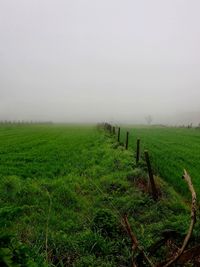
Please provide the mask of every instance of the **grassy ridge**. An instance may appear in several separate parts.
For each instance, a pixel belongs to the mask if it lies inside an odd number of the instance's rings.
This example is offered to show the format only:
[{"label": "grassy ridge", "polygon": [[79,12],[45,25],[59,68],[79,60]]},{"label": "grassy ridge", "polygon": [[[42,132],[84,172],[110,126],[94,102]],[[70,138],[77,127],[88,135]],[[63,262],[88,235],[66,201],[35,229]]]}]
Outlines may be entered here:
[{"label": "grassy ridge", "polygon": [[[73,126],[44,125],[44,126],[16,126],[0,128],[0,205],[0,242],[1,246],[0,253],[0,266],[73,266],[77,267],[90,266],[108,267],[121,266],[129,266],[131,259],[130,241],[121,223],[122,215],[127,212],[132,227],[142,245],[147,248],[158,239],[163,229],[173,229],[184,235],[187,230],[189,221],[189,210],[182,202],[179,196],[170,188],[163,184],[163,198],[158,202],[154,202],[148,195],[144,193],[136,186],[135,181],[140,178],[147,178],[144,170],[136,168],[132,152],[126,151],[115,143],[114,139],[98,131],[95,127]],[[194,237],[200,236],[198,224],[194,232]],[[159,258],[160,254],[154,256]]]},{"label": "grassy ridge", "polygon": [[[191,176],[196,190],[200,197],[200,130],[198,129],[177,128],[159,127],[130,127],[130,149],[136,149],[136,142],[137,138],[141,138],[141,142],[142,152],[144,149],[148,149],[151,156],[153,165],[156,172],[158,174],[168,182],[173,185],[175,189],[183,195],[188,195],[188,191],[186,185],[182,184],[181,178],[184,168],[187,169]],[[122,140],[125,140],[125,128],[123,128],[122,133]]]}]

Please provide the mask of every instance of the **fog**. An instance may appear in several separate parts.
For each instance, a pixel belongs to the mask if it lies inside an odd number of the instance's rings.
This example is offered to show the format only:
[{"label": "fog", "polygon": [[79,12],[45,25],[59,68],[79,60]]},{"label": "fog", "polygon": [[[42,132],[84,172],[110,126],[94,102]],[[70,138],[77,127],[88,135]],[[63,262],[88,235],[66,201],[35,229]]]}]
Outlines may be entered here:
[{"label": "fog", "polygon": [[124,0],[4,0],[0,0],[0,120],[49,120],[57,122],[89,122],[102,121],[132,123],[145,123],[145,116],[151,115],[154,123],[182,124],[191,122],[200,123],[200,18],[199,14],[200,6],[200,0]]}]

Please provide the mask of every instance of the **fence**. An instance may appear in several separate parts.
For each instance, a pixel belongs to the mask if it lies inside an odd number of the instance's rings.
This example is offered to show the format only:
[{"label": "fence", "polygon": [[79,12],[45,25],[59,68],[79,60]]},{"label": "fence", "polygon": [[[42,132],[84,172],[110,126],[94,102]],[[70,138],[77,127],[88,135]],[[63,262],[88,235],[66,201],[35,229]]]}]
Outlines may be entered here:
[{"label": "fence", "polygon": [[[191,220],[189,228],[181,247],[178,251],[174,252],[172,256],[160,263],[155,265],[149,257],[148,255],[139,244],[138,240],[132,230],[126,215],[124,217],[124,223],[128,234],[132,243],[132,249],[133,253],[132,266],[139,266],[134,255],[137,249],[143,259],[148,265],[153,267],[157,266],[161,266],[166,267],[171,266],[178,262],[179,264],[183,264],[187,262],[191,259],[195,257],[200,255],[200,247],[199,245],[190,249],[186,250],[188,243],[193,231],[194,226],[196,222],[196,213],[197,209],[196,204],[196,194],[190,177],[184,169],[183,179],[187,182],[188,186],[190,192],[192,197],[191,214]],[[155,182],[150,160],[148,151],[146,149],[144,152],[144,157],[148,171],[149,183],[149,192],[154,200],[154,201],[158,201],[159,197],[159,192],[157,186]],[[123,146],[127,151],[129,142],[129,131],[126,132],[125,143],[121,142],[121,128],[117,127],[118,131],[117,132],[117,140],[119,144]],[[116,127],[106,123],[101,125],[103,126],[104,130],[115,136],[116,134]],[[135,158],[136,164],[138,165],[140,161],[140,139],[137,139]]]}]

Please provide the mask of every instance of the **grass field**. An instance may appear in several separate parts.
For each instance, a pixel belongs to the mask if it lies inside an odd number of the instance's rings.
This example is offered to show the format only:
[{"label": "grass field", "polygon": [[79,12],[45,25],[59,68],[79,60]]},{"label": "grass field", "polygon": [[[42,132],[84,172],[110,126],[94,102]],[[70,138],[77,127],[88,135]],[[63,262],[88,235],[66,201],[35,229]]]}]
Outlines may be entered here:
[{"label": "grass field", "polygon": [[32,178],[37,177],[37,179],[44,178],[54,178],[69,174],[73,171],[80,175],[87,167],[86,165],[89,164],[90,154],[90,150],[93,149],[95,140],[98,144],[99,141],[97,132],[91,131],[91,127],[83,126],[52,126],[46,125],[24,126],[18,125],[20,126],[0,127],[0,173],[3,175],[16,175],[25,178]]},{"label": "grass field", "polygon": [[[137,168],[133,159],[133,150],[126,151],[115,142],[114,138],[92,126],[60,125],[0,125],[0,221],[0,266],[29,266],[33,267],[50,266],[71,266],[75,267],[94,266],[100,267],[129,266],[131,261],[131,243],[122,225],[122,217],[125,212],[128,216],[130,223],[142,245],[147,248],[159,239],[161,232],[166,229],[177,230],[182,236],[186,233],[190,219],[188,206],[183,203],[181,198],[172,188],[167,186],[164,182],[160,181],[162,197],[158,202],[153,201],[149,195],[142,191],[136,182],[140,179],[147,179],[147,175],[143,169]],[[147,129],[138,129],[133,131],[132,135],[140,134],[147,137]],[[200,237],[199,225],[197,224],[194,231],[194,241]],[[156,254],[154,259],[159,259],[164,252]],[[157,139],[154,135],[152,129],[152,139]]]},{"label": "grass field", "polygon": [[[136,150],[136,142],[137,138],[141,138],[141,143],[142,155],[145,148],[149,151],[154,168],[155,173],[159,175],[163,178],[170,184],[179,192],[184,196],[188,196],[188,190],[185,184],[183,184],[181,179],[183,172],[184,167],[190,174],[196,190],[200,197],[200,129],[157,127],[151,127],[126,127],[130,132],[130,145],[129,149]],[[125,127],[123,127],[122,134],[122,140],[125,140]]]}]

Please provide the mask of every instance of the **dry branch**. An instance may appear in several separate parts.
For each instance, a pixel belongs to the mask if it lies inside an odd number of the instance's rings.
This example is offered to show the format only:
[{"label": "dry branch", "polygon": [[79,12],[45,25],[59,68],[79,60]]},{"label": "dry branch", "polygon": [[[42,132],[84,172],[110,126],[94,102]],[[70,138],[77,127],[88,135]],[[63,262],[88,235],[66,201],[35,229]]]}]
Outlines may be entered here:
[{"label": "dry branch", "polygon": [[187,183],[192,196],[191,213],[191,220],[187,235],[186,236],[183,242],[182,246],[175,255],[163,263],[159,264],[158,266],[168,267],[175,263],[181,256],[183,253],[185,249],[188,244],[190,238],[192,234],[193,230],[196,220],[196,193],[195,191],[190,177],[186,171],[185,169],[184,172],[183,178]]},{"label": "dry branch", "polygon": [[200,246],[195,247],[186,251],[185,250],[188,244],[190,238],[192,234],[193,230],[196,220],[196,193],[193,186],[191,179],[185,169],[184,172],[183,178],[187,183],[192,196],[191,213],[191,220],[189,228],[186,236],[183,242],[182,246],[174,255],[163,262],[154,265],[145,252],[142,247],[139,246],[139,243],[136,237],[132,231],[130,224],[126,215],[123,217],[125,226],[125,228],[131,240],[132,244],[133,257],[132,261],[132,265],[133,267],[137,267],[136,260],[134,256],[134,255],[137,249],[138,250],[143,259],[152,267],[167,267],[172,265],[176,262],[180,263],[184,263],[186,262],[200,253]]},{"label": "dry branch", "polygon": [[[133,233],[128,220],[127,216],[125,215],[123,219],[124,219],[125,227],[126,230],[130,238],[132,243],[132,246],[133,256],[136,250],[138,250],[142,255],[144,259],[151,267],[155,267],[155,266],[148,257],[143,249],[139,245],[139,243],[136,237]],[[132,262],[133,266],[133,267],[137,267],[136,262],[135,264],[135,260],[134,257]]]},{"label": "dry branch", "polygon": [[136,237],[135,236],[132,231],[128,220],[127,215],[124,215],[124,221],[126,230],[131,240],[132,244],[132,250],[135,251],[135,250],[138,246],[138,242]]}]

